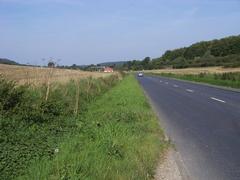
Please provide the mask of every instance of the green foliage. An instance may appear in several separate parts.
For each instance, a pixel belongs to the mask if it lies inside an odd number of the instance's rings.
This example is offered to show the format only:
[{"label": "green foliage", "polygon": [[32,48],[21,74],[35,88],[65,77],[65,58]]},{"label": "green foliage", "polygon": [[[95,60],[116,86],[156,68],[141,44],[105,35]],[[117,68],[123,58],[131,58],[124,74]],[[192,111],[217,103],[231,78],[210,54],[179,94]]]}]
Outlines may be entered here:
[{"label": "green foliage", "polygon": [[180,75],[182,74],[163,73],[159,74],[158,75],[180,79],[192,81],[201,82],[210,84],[223,86],[235,88],[240,88],[240,73],[238,72],[232,73],[234,72],[230,72],[230,73],[215,74],[201,73],[196,75],[192,74],[186,74]]},{"label": "green foliage", "polygon": [[130,61],[124,65],[124,69],[129,70],[157,69],[169,67],[176,68],[198,67],[215,66],[236,67],[240,67],[240,35],[238,36],[233,36],[225,38],[219,40],[205,41],[194,44],[188,47],[181,48],[173,50],[167,50],[160,58],[156,58],[151,61],[146,61],[146,58],[142,61]]},{"label": "green foliage", "polygon": [[34,163],[31,167],[27,175],[18,179],[152,179],[158,158],[160,153],[168,147],[168,143],[164,139],[163,133],[159,127],[158,120],[152,111],[139,85],[133,76],[128,76],[118,85],[98,99],[94,104],[90,104],[85,112],[80,116],[76,120],[79,130],[64,140],[59,147],[59,153],[51,160],[42,160]]},{"label": "green foliage", "polygon": [[126,70],[141,70],[139,71],[146,69],[153,69],[154,65],[153,62],[152,62],[150,57],[147,57],[145,58],[141,61],[136,60],[130,61],[126,62],[128,63],[123,64],[123,69]]},{"label": "green foliage", "polygon": [[220,55],[221,57],[226,56],[232,54],[239,54],[240,52],[240,36],[231,36],[231,37],[220,39],[222,40],[215,40],[211,42],[210,48],[212,55],[219,57]]},{"label": "green foliage", "polygon": [[15,88],[15,83],[13,82],[9,82],[2,78],[0,78],[0,97],[1,111],[8,111],[14,109],[21,101],[23,97],[24,93],[25,92],[23,87]]},{"label": "green foliage", "polygon": [[[45,100],[46,87],[40,87],[36,88],[21,86],[16,86],[15,83],[0,79],[0,147],[0,179],[13,179],[20,175],[24,175],[31,164],[35,161],[39,161],[39,159],[52,159],[54,156],[54,150],[59,147],[59,144],[63,141],[64,137],[69,136],[81,130],[80,122],[77,122],[77,117],[87,110],[87,105],[95,100],[97,96],[101,95],[108,90],[118,82],[119,78],[118,76],[111,76],[105,78],[80,80],[77,82],[72,81],[67,84],[53,84],[48,101]],[[80,99],[79,107],[80,111],[76,116],[73,113],[75,105],[76,91],[76,83],[79,83],[80,87],[79,99]],[[86,87],[90,84],[87,92]]]},{"label": "green foliage", "polygon": [[[240,36],[230,36],[232,37],[223,38],[223,39],[204,42],[200,42],[192,45],[190,47],[177,49],[172,51],[166,51],[166,52],[162,57],[157,60],[161,62],[167,61],[167,64],[173,66],[173,68],[191,67],[195,67],[218,66],[239,66],[240,60],[239,62],[240,54]],[[179,58],[182,58],[182,61],[179,61]]]},{"label": "green foliage", "polygon": [[189,59],[193,59],[197,57],[201,57],[206,53],[204,52],[208,51],[209,46],[209,42],[202,42],[194,44],[187,48],[186,49],[183,55],[184,58]]},{"label": "green foliage", "polygon": [[179,48],[181,49],[172,50],[174,51],[167,50],[163,56],[162,55],[162,60],[165,61],[172,61],[179,57],[183,57],[184,54],[186,50],[186,48]]},{"label": "green foliage", "polygon": [[229,72],[231,73],[216,74],[214,74],[214,79],[218,80],[218,79],[222,80],[226,80],[236,82],[238,82],[239,84],[240,80],[240,73],[235,73]]}]

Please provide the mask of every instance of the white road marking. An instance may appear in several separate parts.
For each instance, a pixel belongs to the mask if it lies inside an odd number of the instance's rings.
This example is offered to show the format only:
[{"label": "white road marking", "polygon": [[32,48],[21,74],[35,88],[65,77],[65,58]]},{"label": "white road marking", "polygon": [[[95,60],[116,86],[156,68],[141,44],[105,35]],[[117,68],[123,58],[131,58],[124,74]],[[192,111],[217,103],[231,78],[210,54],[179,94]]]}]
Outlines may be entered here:
[{"label": "white road marking", "polygon": [[159,81],[162,82],[162,80]]},{"label": "white road marking", "polygon": [[214,98],[216,97],[211,97],[211,99],[219,102],[226,103],[226,102],[220,99]]},{"label": "white road marking", "polygon": [[192,93],[194,92],[194,90],[188,89],[185,90]]},{"label": "white road marking", "polygon": [[168,84],[168,82],[165,82],[165,84]]},{"label": "white road marking", "polygon": [[174,85],[175,88],[176,86],[176,88],[180,86],[176,85]]}]

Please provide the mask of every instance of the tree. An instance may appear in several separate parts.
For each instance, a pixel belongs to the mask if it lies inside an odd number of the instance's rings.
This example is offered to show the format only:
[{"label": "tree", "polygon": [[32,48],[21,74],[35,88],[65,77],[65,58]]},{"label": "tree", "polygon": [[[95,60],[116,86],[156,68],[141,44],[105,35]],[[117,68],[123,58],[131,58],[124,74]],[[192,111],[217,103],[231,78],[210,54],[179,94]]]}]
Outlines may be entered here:
[{"label": "tree", "polygon": [[49,61],[48,63],[48,67],[53,68],[55,67],[55,63],[53,61]]},{"label": "tree", "polygon": [[149,66],[151,59],[150,57],[145,57],[141,63],[141,64],[144,70],[145,69],[149,69]]}]

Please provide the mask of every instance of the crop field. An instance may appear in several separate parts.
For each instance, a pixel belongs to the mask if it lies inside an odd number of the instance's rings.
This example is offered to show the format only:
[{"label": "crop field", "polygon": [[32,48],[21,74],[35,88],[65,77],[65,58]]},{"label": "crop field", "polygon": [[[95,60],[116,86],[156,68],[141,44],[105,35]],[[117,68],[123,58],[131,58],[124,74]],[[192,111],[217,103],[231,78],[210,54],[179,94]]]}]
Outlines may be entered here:
[{"label": "crop field", "polygon": [[167,69],[151,70],[147,70],[143,72],[150,73],[165,73],[182,74],[197,74],[204,73],[208,74],[208,73],[212,74],[217,73],[217,74],[233,72],[240,72],[240,68],[231,68],[215,67],[200,67],[196,68],[192,68],[178,69]]},{"label": "crop field", "polygon": [[53,82],[58,82],[65,83],[72,79],[83,79],[89,77],[97,78],[100,77],[104,77],[108,76],[112,74],[117,74],[115,73],[111,73],[93,72],[89,72],[77,70],[64,69],[39,67],[18,66],[12,65],[8,65],[0,64],[0,75],[7,79],[16,81],[19,84],[23,84],[38,85],[46,83],[49,79]]}]

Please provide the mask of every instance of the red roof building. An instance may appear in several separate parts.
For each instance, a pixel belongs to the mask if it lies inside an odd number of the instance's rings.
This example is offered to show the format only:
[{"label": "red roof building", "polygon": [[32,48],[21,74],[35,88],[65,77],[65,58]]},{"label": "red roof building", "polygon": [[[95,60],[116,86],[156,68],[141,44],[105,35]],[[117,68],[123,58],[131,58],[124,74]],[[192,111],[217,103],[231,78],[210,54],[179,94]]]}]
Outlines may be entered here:
[{"label": "red roof building", "polygon": [[104,70],[105,73],[112,73],[113,72],[113,68],[109,67],[105,67]]}]

